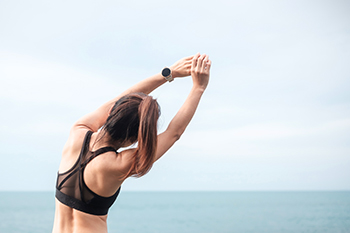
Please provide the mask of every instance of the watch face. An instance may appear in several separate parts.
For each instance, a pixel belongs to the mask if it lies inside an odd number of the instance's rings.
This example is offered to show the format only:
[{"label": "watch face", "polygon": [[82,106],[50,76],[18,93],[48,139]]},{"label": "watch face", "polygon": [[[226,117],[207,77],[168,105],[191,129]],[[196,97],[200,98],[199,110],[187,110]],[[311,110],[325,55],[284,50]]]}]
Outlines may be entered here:
[{"label": "watch face", "polygon": [[169,76],[171,72],[169,68],[164,68],[162,71],[162,75],[165,77]]}]

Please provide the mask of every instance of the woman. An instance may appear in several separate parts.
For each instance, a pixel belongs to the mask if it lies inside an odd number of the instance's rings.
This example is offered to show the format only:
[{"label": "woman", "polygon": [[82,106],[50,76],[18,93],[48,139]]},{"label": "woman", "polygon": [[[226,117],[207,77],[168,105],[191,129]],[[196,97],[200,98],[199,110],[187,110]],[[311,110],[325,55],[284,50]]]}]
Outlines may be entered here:
[{"label": "woman", "polygon": [[[103,105],[95,111],[81,118],[73,125],[67,142],[64,147],[56,185],[56,207],[53,233],[107,232],[107,215],[109,207],[113,204],[119,193],[121,185],[125,179],[131,176],[139,177],[145,175],[150,169],[154,162],[160,158],[181,136],[195,113],[201,97],[208,84],[211,62],[207,55],[197,54],[193,56],[181,59],[169,68],[165,68],[162,73],[153,76],[140,82],[127,90],[119,96]],[[167,81],[171,82],[173,78],[183,77],[192,75],[193,86],[185,102],[168,126],[165,132],[157,135],[157,123],[160,112],[158,103],[148,94]],[[120,148],[130,146],[136,142],[138,147],[116,152]]]}]

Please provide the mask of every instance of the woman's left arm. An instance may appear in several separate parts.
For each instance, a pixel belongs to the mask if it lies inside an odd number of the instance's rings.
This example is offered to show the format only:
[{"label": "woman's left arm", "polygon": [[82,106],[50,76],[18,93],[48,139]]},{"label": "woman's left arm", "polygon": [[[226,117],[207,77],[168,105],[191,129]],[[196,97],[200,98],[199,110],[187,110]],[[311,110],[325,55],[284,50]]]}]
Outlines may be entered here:
[{"label": "woman's left arm", "polygon": [[[110,110],[119,99],[124,96],[131,93],[140,92],[148,94],[166,82],[165,78],[159,73],[143,80],[133,86],[129,88],[121,94],[104,104],[95,111],[88,114],[79,119],[73,126],[74,129],[81,128],[88,129],[95,132],[104,125],[109,115]],[[193,55],[182,59],[178,61],[169,67],[174,78],[189,76],[191,73],[191,67]]]},{"label": "woman's left arm", "polygon": [[[154,90],[166,82],[165,78],[159,73],[155,75],[141,81],[135,85],[131,87],[125,91],[119,97],[117,97],[111,101],[114,102],[123,96],[131,93],[140,92],[147,94],[151,93]],[[173,78],[176,78],[188,76],[191,74],[191,70],[192,58],[195,56],[189,56],[191,57],[186,57],[178,61],[171,66],[169,67]]]}]

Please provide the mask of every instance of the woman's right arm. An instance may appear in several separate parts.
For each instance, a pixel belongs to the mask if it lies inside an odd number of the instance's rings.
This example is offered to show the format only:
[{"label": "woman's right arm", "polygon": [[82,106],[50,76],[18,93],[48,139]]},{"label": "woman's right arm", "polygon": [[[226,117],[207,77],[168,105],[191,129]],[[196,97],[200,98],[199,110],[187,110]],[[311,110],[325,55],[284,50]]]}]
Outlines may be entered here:
[{"label": "woman's right arm", "polygon": [[157,148],[155,160],[158,160],[181,136],[184,132],[189,123],[194,115],[201,98],[208,84],[211,64],[211,61],[209,60],[207,55],[200,55],[198,54],[193,57],[192,62],[191,74],[193,81],[193,86],[185,102],[170,123],[166,130],[162,133],[158,135]]},{"label": "woman's right arm", "polygon": [[[167,82],[162,75],[159,73],[148,78],[143,80],[129,88],[121,94],[104,104],[96,110],[86,115],[81,118],[74,124],[73,129],[79,128],[88,129],[96,133],[105,123],[109,115],[109,112],[116,102],[118,100],[123,96],[131,93],[138,92],[142,92],[148,94],[160,86]],[[183,77],[190,75],[191,60],[195,56],[190,56],[181,59],[170,66],[171,71],[174,78]]]}]

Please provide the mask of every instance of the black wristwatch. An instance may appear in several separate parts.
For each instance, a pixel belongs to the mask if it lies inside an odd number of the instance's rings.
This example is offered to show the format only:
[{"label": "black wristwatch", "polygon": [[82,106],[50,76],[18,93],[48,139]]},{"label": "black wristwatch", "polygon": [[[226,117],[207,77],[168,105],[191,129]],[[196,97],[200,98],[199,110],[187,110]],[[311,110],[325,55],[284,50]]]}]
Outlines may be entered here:
[{"label": "black wristwatch", "polygon": [[175,79],[172,77],[171,71],[170,69],[166,67],[166,68],[163,69],[161,73],[164,78],[169,82],[171,82]]}]

